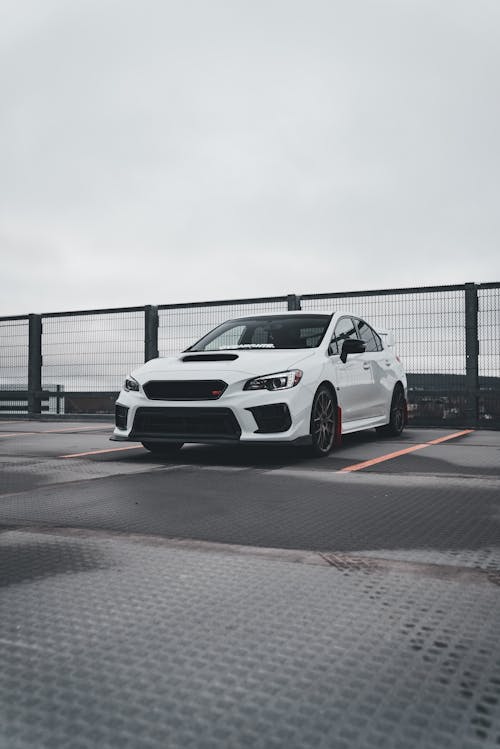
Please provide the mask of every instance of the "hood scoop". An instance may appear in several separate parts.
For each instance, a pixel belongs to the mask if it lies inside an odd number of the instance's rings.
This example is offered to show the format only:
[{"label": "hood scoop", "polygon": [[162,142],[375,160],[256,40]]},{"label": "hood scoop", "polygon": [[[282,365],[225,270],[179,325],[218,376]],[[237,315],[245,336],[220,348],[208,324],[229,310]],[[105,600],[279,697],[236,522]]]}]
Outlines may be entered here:
[{"label": "hood scoop", "polygon": [[204,362],[208,361],[210,362],[229,361],[233,361],[239,358],[237,354],[213,353],[207,354],[192,354],[182,357],[182,362]]}]

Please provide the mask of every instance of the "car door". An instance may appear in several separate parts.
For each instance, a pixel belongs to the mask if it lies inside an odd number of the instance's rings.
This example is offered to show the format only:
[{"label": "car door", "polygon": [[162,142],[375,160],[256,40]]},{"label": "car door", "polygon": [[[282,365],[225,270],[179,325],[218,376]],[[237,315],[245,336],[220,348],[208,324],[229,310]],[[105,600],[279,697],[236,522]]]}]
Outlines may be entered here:
[{"label": "car door", "polygon": [[349,354],[345,363],[339,360],[343,342],[349,338],[358,339],[357,329],[352,316],[342,316],[336,324],[330,344],[329,351],[332,370],[332,380],[335,384],[339,404],[342,409],[342,420],[344,424],[364,418],[364,405],[360,398],[360,392],[363,382],[363,367],[362,354]]},{"label": "car door", "polygon": [[361,356],[362,360],[363,381],[360,387],[360,396],[365,404],[367,417],[379,417],[384,416],[387,410],[387,397],[388,397],[386,356],[379,336],[363,319],[355,318],[359,336],[366,346],[365,351]]}]

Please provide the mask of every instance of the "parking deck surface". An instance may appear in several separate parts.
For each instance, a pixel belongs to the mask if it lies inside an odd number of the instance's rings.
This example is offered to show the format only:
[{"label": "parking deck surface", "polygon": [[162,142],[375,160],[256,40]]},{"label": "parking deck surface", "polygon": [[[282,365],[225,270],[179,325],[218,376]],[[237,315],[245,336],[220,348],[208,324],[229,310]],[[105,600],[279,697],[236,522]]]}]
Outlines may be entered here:
[{"label": "parking deck surface", "polygon": [[188,446],[172,461],[153,457],[139,445],[109,443],[110,425],[102,422],[0,420],[0,584],[2,668],[0,672],[0,747],[332,747],[461,747],[475,749],[500,746],[500,432],[410,428],[397,440],[381,440],[373,431],[351,436],[327,459],[311,459],[296,449]]}]

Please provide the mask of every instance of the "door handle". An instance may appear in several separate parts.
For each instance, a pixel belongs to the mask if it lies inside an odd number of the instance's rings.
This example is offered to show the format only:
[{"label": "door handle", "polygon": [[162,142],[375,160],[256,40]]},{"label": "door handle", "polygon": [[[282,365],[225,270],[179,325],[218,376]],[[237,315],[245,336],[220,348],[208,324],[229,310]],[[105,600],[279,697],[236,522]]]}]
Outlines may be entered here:
[{"label": "door handle", "polygon": [[365,363],[364,362],[363,367],[363,369],[367,370],[372,368],[371,367],[370,363]]}]

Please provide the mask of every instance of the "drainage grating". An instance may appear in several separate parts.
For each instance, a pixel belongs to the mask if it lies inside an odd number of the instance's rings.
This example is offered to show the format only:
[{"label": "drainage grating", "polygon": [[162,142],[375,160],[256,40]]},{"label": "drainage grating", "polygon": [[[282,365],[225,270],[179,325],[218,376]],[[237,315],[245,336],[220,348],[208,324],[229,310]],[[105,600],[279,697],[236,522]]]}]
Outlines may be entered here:
[{"label": "drainage grating", "polygon": [[340,553],[322,552],[317,556],[336,569],[345,573],[355,572],[374,573],[388,573],[392,572],[409,574],[421,578],[432,578],[442,580],[459,581],[468,581],[474,583],[484,583],[490,582],[500,586],[500,571],[491,568],[485,569],[478,567],[472,567],[444,564],[414,562],[402,560],[363,556],[353,556]]},{"label": "drainage grating", "polygon": [[332,566],[339,570],[348,572],[351,571],[363,571],[368,572],[373,571],[379,568],[377,561],[373,559],[326,552],[319,553],[319,555]]}]

